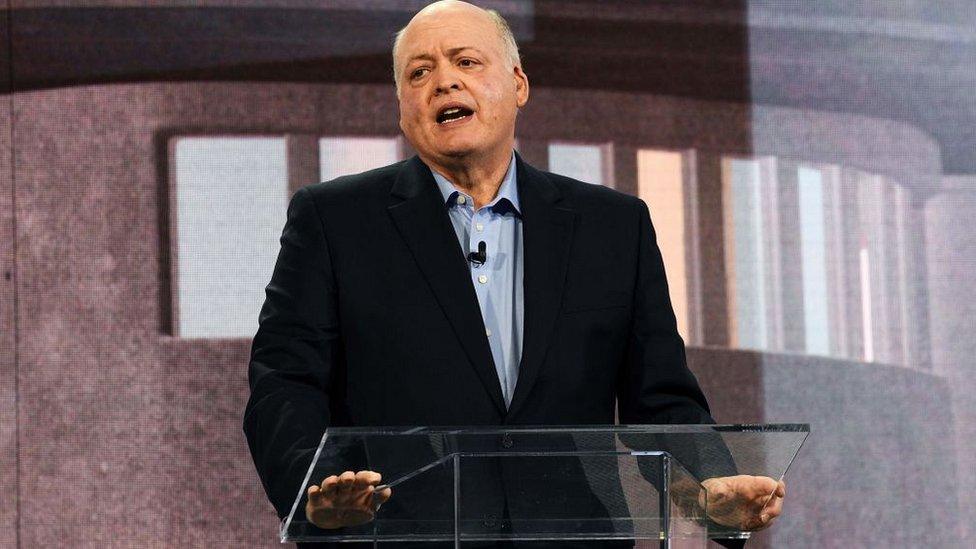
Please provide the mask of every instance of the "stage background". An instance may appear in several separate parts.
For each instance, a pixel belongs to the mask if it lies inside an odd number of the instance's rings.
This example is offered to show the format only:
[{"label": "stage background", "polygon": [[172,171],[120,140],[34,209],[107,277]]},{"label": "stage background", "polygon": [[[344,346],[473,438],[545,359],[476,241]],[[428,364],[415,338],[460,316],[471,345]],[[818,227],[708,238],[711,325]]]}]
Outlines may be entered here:
[{"label": "stage background", "polygon": [[[644,197],[657,228],[690,361],[721,422],[810,422],[813,433],[789,473],[785,515],[751,547],[962,547],[976,544],[976,389],[974,317],[976,306],[976,15],[971,0],[667,1],[567,1],[483,2],[510,18],[533,90],[517,126],[518,148],[531,164]],[[384,0],[6,1],[0,20],[0,514],[0,547],[276,546],[277,522],[253,469],[241,430],[249,346],[275,257],[288,197],[299,187],[412,155],[399,134],[390,60],[391,37],[424,2]]]}]

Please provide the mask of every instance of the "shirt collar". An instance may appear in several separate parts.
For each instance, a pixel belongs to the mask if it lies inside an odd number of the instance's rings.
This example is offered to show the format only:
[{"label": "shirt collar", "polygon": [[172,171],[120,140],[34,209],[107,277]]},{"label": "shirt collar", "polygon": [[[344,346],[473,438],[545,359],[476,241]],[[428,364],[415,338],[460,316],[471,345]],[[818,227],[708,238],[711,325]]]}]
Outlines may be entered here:
[{"label": "shirt collar", "polygon": [[[520,206],[517,188],[516,168],[515,155],[513,151],[509,166],[494,200],[485,206],[499,213],[503,213],[506,209],[511,208],[520,217]],[[429,168],[447,207],[455,207],[457,203],[457,195],[464,195],[469,202],[471,197],[457,189],[453,184],[435,170]]]}]

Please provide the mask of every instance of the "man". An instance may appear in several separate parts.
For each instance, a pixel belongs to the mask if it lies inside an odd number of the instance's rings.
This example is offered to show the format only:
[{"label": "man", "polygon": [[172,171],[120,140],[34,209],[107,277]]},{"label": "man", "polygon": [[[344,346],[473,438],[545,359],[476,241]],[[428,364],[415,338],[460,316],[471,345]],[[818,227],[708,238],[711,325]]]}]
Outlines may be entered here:
[{"label": "man", "polygon": [[[513,152],[516,115],[529,99],[529,81],[521,66],[514,38],[501,16],[463,2],[445,1],[426,6],[397,36],[393,53],[401,129],[418,154],[405,162],[298,190],[291,202],[281,250],[253,344],[249,375],[252,392],[243,423],[260,477],[280,516],[287,515],[323,432],[331,425],[569,425],[613,423],[616,403],[621,423],[714,423],[696,380],[685,365],[683,342],[677,333],[661,260],[645,203],[639,199],[532,168]],[[308,488],[305,512],[311,522],[323,528],[337,528],[371,521],[376,506],[392,497],[390,489],[375,491],[382,472],[339,471]],[[739,528],[766,528],[780,512],[785,486],[765,477],[735,476],[708,480],[710,506]]]}]

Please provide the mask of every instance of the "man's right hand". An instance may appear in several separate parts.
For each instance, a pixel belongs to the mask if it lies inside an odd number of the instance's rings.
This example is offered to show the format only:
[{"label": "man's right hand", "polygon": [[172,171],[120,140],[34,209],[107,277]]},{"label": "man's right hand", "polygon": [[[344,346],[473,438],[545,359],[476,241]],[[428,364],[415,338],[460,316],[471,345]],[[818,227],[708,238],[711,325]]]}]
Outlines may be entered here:
[{"label": "man's right hand", "polygon": [[333,529],[342,527],[359,525],[372,521],[380,505],[389,499],[392,493],[390,487],[377,492],[373,489],[382,478],[379,473],[364,470],[357,473],[347,471],[338,476],[334,475],[324,479],[321,485],[313,485],[309,487],[307,494],[306,516],[310,522],[323,529]]}]

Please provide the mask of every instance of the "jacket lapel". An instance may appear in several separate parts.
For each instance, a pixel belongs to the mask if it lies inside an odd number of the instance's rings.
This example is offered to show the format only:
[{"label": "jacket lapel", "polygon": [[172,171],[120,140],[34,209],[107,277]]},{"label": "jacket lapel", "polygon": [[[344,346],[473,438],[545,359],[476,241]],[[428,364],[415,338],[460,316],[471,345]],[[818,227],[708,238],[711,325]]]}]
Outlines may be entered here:
[{"label": "jacket lapel", "polygon": [[576,221],[576,212],[564,201],[558,188],[542,173],[528,165],[516,154],[518,191],[523,221],[524,267],[524,317],[523,351],[516,388],[507,416],[512,418],[529,396],[545,358],[553,333],[561,303],[573,233]]},{"label": "jacket lapel", "polygon": [[391,191],[393,198],[388,210],[395,225],[407,244],[452,327],[461,345],[499,412],[504,415],[506,410],[499,379],[495,369],[475,291],[471,282],[467,262],[459,245],[442,197],[428,167],[415,155],[406,162],[400,171]]}]

